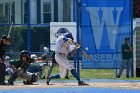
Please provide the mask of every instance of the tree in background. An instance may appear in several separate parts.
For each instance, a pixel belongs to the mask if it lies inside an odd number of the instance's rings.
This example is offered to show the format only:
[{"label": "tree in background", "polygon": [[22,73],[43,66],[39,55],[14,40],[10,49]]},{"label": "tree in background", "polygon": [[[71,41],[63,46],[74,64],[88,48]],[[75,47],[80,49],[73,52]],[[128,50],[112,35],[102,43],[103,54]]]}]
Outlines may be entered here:
[{"label": "tree in background", "polygon": [[31,42],[31,51],[34,52],[43,52],[43,48],[44,46],[50,48],[50,31],[48,26],[48,28],[46,27],[32,27],[31,30],[31,40],[30,38]]}]

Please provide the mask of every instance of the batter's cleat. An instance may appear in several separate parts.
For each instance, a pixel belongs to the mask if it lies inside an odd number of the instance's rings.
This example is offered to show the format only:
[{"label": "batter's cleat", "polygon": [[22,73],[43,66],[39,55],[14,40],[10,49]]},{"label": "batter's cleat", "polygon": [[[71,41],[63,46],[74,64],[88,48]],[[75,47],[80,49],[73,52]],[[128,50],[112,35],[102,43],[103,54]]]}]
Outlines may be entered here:
[{"label": "batter's cleat", "polygon": [[85,83],[86,82],[81,81],[77,83],[79,84],[77,85],[81,86],[86,85],[90,85]]},{"label": "batter's cleat", "polygon": [[46,79],[46,84],[49,85],[50,79],[48,76]]},{"label": "batter's cleat", "polygon": [[23,81],[23,84],[26,85],[33,85],[33,82]]}]

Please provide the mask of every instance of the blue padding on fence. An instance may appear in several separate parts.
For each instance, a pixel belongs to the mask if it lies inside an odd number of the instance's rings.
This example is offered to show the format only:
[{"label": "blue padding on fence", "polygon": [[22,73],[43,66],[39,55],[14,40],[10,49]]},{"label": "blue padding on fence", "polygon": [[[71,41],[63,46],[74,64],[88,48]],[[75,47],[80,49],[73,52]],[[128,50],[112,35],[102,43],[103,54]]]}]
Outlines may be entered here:
[{"label": "blue padding on fence", "polygon": [[88,60],[83,54],[82,60],[83,64],[82,67],[85,68],[120,68],[120,65],[122,61],[121,50],[121,46],[124,42],[124,38],[127,37],[129,37],[132,41],[132,36],[131,32],[132,28],[132,21],[131,23],[132,15],[132,9],[131,3],[132,5],[132,0],[82,0],[81,7],[82,5],[82,26],[81,24],[82,30],[82,48],[91,56],[91,60]]}]

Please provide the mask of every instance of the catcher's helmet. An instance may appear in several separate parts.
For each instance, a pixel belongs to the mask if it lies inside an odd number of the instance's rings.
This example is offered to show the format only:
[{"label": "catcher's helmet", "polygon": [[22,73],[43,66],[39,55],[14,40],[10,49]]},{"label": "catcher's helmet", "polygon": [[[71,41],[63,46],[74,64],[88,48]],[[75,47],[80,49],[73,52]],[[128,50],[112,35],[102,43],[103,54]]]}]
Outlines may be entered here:
[{"label": "catcher's helmet", "polygon": [[28,51],[24,50],[23,49],[20,53],[20,57],[23,56],[31,57],[30,56],[30,55]]}]

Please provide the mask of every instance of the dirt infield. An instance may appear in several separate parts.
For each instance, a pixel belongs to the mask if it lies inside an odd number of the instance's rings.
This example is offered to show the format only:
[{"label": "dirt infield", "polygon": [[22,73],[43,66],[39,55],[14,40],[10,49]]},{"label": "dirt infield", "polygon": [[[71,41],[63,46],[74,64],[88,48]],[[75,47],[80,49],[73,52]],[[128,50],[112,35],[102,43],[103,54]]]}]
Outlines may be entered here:
[{"label": "dirt infield", "polygon": [[140,82],[135,82],[129,81],[127,82],[86,82],[90,85],[88,86],[78,86],[76,82],[71,82],[73,83],[69,82],[63,82],[59,83],[55,82],[51,82],[50,85],[48,85],[44,82],[36,83],[33,85],[23,85],[23,83],[15,83],[15,85],[13,86],[0,86],[0,89],[6,90],[9,89],[22,89],[37,88],[58,88],[73,87],[86,87],[101,88],[109,88],[124,89],[139,89],[140,91]]}]

